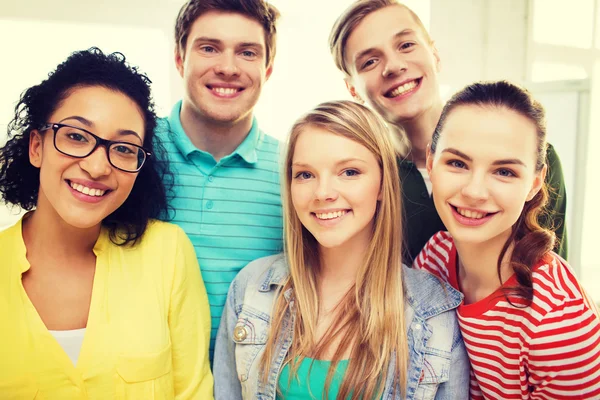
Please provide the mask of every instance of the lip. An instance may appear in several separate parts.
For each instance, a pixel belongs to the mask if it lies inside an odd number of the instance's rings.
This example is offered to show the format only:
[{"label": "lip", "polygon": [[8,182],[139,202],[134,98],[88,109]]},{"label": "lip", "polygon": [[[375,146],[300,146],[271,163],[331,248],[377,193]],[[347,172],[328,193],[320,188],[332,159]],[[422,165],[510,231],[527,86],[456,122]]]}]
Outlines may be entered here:
[{"label": "lip", "polygon": [[105,185],[97,182],[87,180],[77,179],[66,179],[67,183],[71,182],[85,186],[91,189],[110,190],[114,190],[108,186]]},{"label": "lip", "polygon": [[[391,85],[388,89],[383,92],[383,97],[389,100],[394,101],[400,101],[412,95],[420,89],[422,83],[423,77],[419,77],[421,78],[416,78],[406,79],[398,83],[394,83],[394,85]],[[412,89],[405,93],[395,97],[391,97],[387,96],[387,94],[399,87],[412,81],[416,81],[417,85]]]},{"label": "lip", "polygon": [[[352,213],[352,209],[337,208],[339,209],[334,209],[320,210],[310,213],[311,217],[320,225],[324,227],[330,227],[334,226],[338,224],[345,219],[348,215]],[[316,215],[316,213],[336,212],[339,211],[347,211],[344,215],[334,218],[325,220],[319,219]]]},{"label": "lip", "polygon": [[[102,196],[90,196],[73,189],[69,183],[69,181],[65,180],[65,184],[72,194],[76,199],[86,203],[94,204],[104,200],[108,196],[110,196],[112,190],[106,186],[98,183],[86,181],[80,180],[70,180],[70,182],[78,183],[85,186],[95,189],[105,190],[109,190],[109,193],[106,193]],[[83,183],[87,182],[87,184]]]},{"label": "lip", "polygon": [[[245,89],[246,88],[238,84],[226,83],[222,83],[211,83],[205,84],[210,93],[216,97],[221,98],[227,99],[234,98],[240,96]],[[237,91],[233,93],[229,94],[219,93],[214,88],[236,89]]]},{"label": "lip", "polygon": [[486,223],[494,217],[499,212],[488,213],[485,211],[471,208],[461,207],[459,208],[471,211],[483,213],[487,213],[488,215],[482,218],[478,219],[466,217],[462,215],[457,211],[455,206],[448,204],[454,217],[460,224],[471,227],[477,227],[482,225]]}]

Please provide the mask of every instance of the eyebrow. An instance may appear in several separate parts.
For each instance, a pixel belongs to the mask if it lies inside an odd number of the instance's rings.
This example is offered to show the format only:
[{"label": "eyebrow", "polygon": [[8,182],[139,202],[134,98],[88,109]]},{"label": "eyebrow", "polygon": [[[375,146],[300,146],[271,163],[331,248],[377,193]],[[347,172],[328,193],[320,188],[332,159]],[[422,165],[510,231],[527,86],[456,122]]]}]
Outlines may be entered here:
[{"label": "eyebrow", "polygon": [[[394,39],[402,38],[404,37],[409,36],[415,33],[416,32],[412,29],[407,28],[399,32],[394,35]],[[376,49],[375,47],[371,47],[360,52],[354,57],[354,61],[356,62],[365,56],[377,50]]]},{"label": "eyebrow", "polygon": [[[200,36],[202,37],[195,38],[193,42],[194,46],[195,45],[199,42],[204,42],[211,43],[215,45],[222,45],[223,41],[219,39],[204,36]],[[258,48],[262,50],[264,47],[261,43],[255,42],[243,42],[241,43],[236,44],[236,48],[241,48],[254,47]]]},{"label": "eyebrow", "polygon": [[[59,123],[63,123],[64,121],[71,120],[75,120],[79,122],[89,128],[93,128],[94,124],[90,121],[83,117],[79,116],[69,116],[59,121]],[[133,136],[137,137],[143,144],[143,141],[139,134],[132,130],[125,129],[121,130],[118,130],[118,134],[121,136]]]},{"label": "eyebrow", "polygon": [[[338,161],[334,164],[337,166],[352,162],[357,162],[366,163],[366,161],[362,159],[353,157],[349,157],[351,158],[346,158]],[[294,167],[310,167],[311,165],[307,163],[301,162],[296,162],[292,163],[293,168]]]},{"label": "eyebrow", "polygon": [[[494,165],[504,165],[513,164],[520,165],[526,167],[526,164],[520,160],[515,158],[511,159],[504,159],[496,160],[491,164]],[[452,148],[447,148],[442,151],[442,153],[447,152],[458,156],[468,161],[472,162],[473,160],[471,157],[460,151],[456,149]]]}]

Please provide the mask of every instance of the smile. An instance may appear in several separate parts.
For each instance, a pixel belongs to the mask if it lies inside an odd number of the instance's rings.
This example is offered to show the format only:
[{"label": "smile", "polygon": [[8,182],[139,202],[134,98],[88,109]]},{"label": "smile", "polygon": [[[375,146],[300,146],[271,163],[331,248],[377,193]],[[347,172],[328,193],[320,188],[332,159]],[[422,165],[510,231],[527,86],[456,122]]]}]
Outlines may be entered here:
[{"label": "smile", "polygon": [[414,91],[419,85],[422,79],[423,78],[420,78],[410,81],[391,89],[383,95],[388,98],[393,98],[407,94]]},{"label": "smile", "polygon": [[93,197],[101,197],[105,195],[110,190],[106,190],[91,188],[69,181],[67,181],[71,188],[80,193]]},{"label": "smile", "polygon": [[500,211],[492,212],[488,212],[480,210],[470,210],[450,205],[454,216],[456,220],[460,223],[464,225],[471,226],[477,226],[482,225],[491,219],[495,215]]},{"label": "smile", "polygon": [[214,86],[210,85],[208,86],[207,86],[211,91],[214,94],[219,97],[229,98],[237,96],[237,95],[245,89],[242,88]]},{"label": "smile", "polygon": [[314,214],[318,219],[323,220],[330,220],[342,217],[344,215],[349,211],[346,210],[341,210],[339,211],[323,213],[314,213]]}]

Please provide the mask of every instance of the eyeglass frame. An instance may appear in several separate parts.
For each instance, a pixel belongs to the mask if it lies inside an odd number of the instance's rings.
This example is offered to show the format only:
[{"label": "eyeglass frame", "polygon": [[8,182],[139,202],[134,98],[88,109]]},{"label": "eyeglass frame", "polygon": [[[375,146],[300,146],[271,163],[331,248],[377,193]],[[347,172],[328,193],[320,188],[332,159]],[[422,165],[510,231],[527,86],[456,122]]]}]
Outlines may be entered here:
[{"label": "eyeglass frame", "polygon": [[[121,171],[129,173],[135,173],[139,172],[146,162],[148,158],[153,154],[143,147],[130,142],[120,141],[113,141],[102,138],[83,128],[67,124],[57,123],[50,123],[50,122],[43,125],[39,130],[41,132],[52,129],[54,133],[53,142],[55,149],[62,154],[71,157],[81,159],[85,158],[91,155],[97,148],[101,146],[105,148],[107,159],[111,166]],[[89,153],[84,156],[76,156],[65,152],[59,149],[56,144],[56,138],[58,130],[63,127],[68,127],[82,131],[92,136],[96,140],[96,144]],[[114,144],[124,144],[134,146],[144,151],[145,157],[141,165],[138,169],[132,171],[123,169],[118,167],[112,163],[109,152],[109,148]]]}]

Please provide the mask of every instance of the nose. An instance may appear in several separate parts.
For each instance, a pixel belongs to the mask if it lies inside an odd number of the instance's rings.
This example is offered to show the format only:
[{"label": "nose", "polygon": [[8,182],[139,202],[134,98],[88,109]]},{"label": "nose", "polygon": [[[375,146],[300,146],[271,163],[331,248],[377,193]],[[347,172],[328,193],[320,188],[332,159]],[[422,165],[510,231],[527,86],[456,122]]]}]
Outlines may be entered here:
[{"label": "nose", "polygon": [[320,179],[319,179],[317,187],[315,193],[315,199],[319,201],[330,201],[328,202],[334,201],[338,198],[338,194],[334,187],[333,183],[331,179],[325,177]]},{"label": "nose", "polygon": [[467,183],[466,181],[461,191],[462,195],[476,202],[481,202],[487,200],[489,194],[484,174],[471,173]]},{"label": "nose", "polygon": [[109,163],[107,154],[106,149],[102,146],[98,146],[94,152],[88,156],[80,160],[79,164],[81,168],[89,174],[91,178],[96,179],[110,174],[112,170],[111,164]]},{"label": "nose", "polygon": [[387,58],[387,62],[385,63],[384,68],[382,74],[386,78],[390,77],[394,77],[400,75],[407,70],[407,62],[401,55],[395,54],[392,56]]},{"label": "nose", "polygon": [[239,76],[240,72],[235,54],[228,52],[224,52],[219,58],[217,63],[215,67],[215,71],[217,75],[228,77],[235,76]]}]

